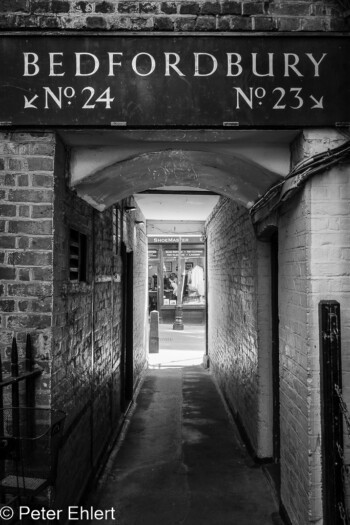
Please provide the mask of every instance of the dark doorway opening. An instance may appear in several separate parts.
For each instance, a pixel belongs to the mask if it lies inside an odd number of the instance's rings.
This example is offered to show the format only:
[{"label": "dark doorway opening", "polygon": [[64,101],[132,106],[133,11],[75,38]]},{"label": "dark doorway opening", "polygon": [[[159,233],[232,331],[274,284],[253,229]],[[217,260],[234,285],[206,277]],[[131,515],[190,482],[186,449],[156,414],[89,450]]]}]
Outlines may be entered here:
[{"label": "dark doorway opening", "polygon": [[335,301],[321,301],[319,305],[320,338],[321,356],[321,397],[322,411],[323,477],[324,511],[324,524],[329,525],[338,525],[349,522],[346,519],[344,488],[344,472],[346,468],[343,464],[344,451],[343,438],[343,416],[341,407],[342,399],[342,380],[340,318],[340,304]]},{"label": "dark doorway opening", "polygon": [[122,243],[121,252],[124,276],[123,285],[123,343],[122,347],[123,351],[122,357],[121,398],[121,407],[122,411],[125,411],[132,400],[133,394],[134,374],[133,370],[134,366],[133,345],[133,262],[133,252],[128,252],[124,243]]}]

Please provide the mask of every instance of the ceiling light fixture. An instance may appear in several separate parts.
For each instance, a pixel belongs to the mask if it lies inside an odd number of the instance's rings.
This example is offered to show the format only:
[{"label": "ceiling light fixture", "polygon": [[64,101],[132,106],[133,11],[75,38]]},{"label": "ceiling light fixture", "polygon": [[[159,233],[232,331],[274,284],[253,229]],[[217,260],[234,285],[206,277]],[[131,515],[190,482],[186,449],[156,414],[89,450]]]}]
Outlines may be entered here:
[{"label": "ceiling light fixture", "polygon": [[136,207],[134,206],[125,206],[124,209],[124,211],[128,213],[134,211],[136,211]]}]

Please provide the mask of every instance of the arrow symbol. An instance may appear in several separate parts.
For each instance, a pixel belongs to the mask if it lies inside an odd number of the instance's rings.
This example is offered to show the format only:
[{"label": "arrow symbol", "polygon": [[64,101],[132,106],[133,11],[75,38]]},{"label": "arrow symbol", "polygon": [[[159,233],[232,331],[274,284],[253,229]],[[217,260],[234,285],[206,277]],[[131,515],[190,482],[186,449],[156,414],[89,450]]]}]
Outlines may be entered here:
[{"label": "arrow symbol", "polygon": [[25,95],[24,97],[25,101],[24,108],[32,108],[39,109],[33,103],[38,97],[38,95],[34,95],[34,96],[30,101]]},{"label": "arrow symbol", "polygon": [[313,96],[311,95],[310,97],[315,104],[315,105],[310,108],[312,109],[323,109],[323,96],[318,100]]}]

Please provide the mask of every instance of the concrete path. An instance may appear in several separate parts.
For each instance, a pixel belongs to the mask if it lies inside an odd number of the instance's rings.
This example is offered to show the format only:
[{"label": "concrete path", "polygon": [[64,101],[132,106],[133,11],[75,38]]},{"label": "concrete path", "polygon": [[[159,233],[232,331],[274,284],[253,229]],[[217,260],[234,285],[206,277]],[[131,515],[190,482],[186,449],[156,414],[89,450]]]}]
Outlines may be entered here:
[{"label": "concrete path", "polygon": [[277,511],[267,480],[262,472],[248,456],[228,415],[209,373],[200,366],[149,369],[142,387],[125,437],[112,454],[94,497],[88,503],[99,509],[116,509],[115,519],[103,521],[108,525],[272,525],[271,514]]}]

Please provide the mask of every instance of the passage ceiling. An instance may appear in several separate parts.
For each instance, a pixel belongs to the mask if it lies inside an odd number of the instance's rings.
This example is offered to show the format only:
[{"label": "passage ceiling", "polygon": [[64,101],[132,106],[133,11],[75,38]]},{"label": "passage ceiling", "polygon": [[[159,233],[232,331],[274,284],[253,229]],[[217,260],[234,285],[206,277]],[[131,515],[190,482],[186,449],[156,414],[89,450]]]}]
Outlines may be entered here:
[{"label": "passage ceiling", "polygon": [[116,130],[114,131],[65,131],[61,132],[62,139],[71,148],[70,163],[70,182],[80,196],[97,209],[101,211],[124,198],[151,188],[159,188],[169,186],[186,186],[210,190],[233,199],[248,208],[273,184],[288,174],[290,163],[290,144],[297,134],[297,131],[176,130]]}]

